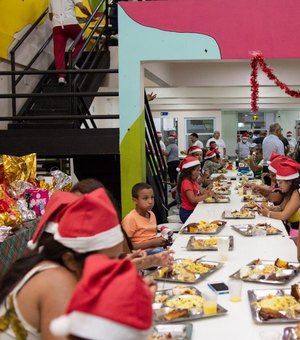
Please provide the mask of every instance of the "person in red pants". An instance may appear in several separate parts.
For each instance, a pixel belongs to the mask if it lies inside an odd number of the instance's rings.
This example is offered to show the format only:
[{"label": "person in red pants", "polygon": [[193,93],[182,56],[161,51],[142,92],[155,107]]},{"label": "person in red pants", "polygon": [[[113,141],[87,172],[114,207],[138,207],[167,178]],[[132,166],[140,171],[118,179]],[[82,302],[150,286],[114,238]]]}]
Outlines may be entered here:
[{"label": "person in red pants", "polygon": [[[65,50],[67,41],[70,37],[73,41],[80,34],[81,28],[76,18],[75,13],[75,6],[79,8],[84,15],[90,16],[91,14],[87,8],[80,0],[49,0],[49,17],[52,22],[53,26],[53,36],[54,52],[55,66],[57,70],[65,69]],[[73,61],[74,60],[84,43],[84,38],[82,37],[80,41],[76,44],[72,57]],[[65,75],[66,74],[60,73],[58,75],[58,84],[66,84]]]}]

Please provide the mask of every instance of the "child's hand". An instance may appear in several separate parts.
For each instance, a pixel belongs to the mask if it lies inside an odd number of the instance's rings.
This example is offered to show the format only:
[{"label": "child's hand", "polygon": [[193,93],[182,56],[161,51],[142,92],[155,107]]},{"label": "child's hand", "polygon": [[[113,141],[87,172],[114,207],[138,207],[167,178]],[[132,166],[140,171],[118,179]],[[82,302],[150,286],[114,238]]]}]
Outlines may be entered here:
[{"label": "child's hand", "polygon": [[152,245],[150,246],[154,247],[157,247],[166,245],[167,240],[164,238],[160,236],[161,237],[158,237],[152,240]]},{"label": "child's hand", "polygon": [[257,206],[258,208],[258,213],[262,215],[263,216],[267,217],[269,213],[269,209],[264,205],[259,205]]},{"label": "child's hand", "polygon": [[173,257],[174,251],[172,250],[168,250],[151,256],[155,257],[155,265],[159,266],[164,267],[172,268],[174,262],[174,258]]},{"label": "child's hand", "polygon": [[131,250],[133,251],[129,254],[127,254],[126,258],[130,260],[132,260],[136,258],[143,258],[147,256],[147,253],[143,250],[139,249],[137,250]]}]

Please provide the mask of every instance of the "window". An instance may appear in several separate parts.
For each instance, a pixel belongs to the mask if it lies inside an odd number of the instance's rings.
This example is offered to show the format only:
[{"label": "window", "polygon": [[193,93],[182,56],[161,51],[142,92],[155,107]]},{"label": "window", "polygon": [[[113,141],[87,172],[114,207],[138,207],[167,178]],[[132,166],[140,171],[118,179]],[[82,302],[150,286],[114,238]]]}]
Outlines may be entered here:
[{"label": "window", "polygon": [[197,133],[204,146],[205,146],[208,139],[212,137],[214,130],[215,119],[213,118],[205,118],[203,119],[186,119],[186,130],[185,128],[186,134],[186,147],[187,149],[190,145],[190,134],[193,133]]}]

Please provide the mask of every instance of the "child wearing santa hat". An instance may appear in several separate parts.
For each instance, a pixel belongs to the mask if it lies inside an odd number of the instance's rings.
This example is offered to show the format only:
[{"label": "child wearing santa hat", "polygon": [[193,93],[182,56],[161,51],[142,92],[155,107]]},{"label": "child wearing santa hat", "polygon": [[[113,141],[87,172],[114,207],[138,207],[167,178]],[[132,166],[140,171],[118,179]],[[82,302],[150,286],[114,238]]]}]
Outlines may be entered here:
[{"label": "child wearing santa hat", "polygon": [[50,327],[51,332],[56,336],[68,336],[71,338],[94,340],[139,340],[148,339],[152,324],[152,295],[148,286],[138,274],[133,264],[128,260],[109,260],[106,256],[100,255],[91,255],[86,260],[82,277],[73,293],[65,314],[51,322]]},{"label": "child wearing santa hat", "polygon": [[212,196],[214,194],[209,190],[207,190],[200,188],[197,180],[200,174],[200,160],[192,156],[187,156],[180,164],[180,174],[177,187],[178,192],[181,198],[181,204],[179,213],[181,221],[184,223],[192,213],[197,204],[207,198]]},{"label": "child wearing santa hat", "polygon": [[[298,233],[300,218],[298,210],[300,208],[300,204],[299,189],[300,179],[299,175],[300,165],[292,159],[286,158],[281,158],[281,161],[276,164],[273,163],[277,160],[275,160],[268,166],[276,172],[276,179],[278,183],[279,188],[283,194],[283,201],[280,206],[275,208],[263,206],[259,207],[259,213],[266,217],[278,219],[283,220],[287,231],[292,237],[297,237]],[[275,164],[276,169],[274,168]]]},{"label": "child wearing santa hat", "polygon": [[210,174],[218,172],[218,170],[222,169],[224,166],[224,160],[217,159],[217,150],[215,149],[211,150],[208,150],[205,155],[204,160],[202,167],[202,173],[203,173],[207,170]]},{"label": "child wearing santa hat", "polygon": [[[117,256],[122,250],[123,235],[121,231],[117,214],[104,188],[101,188],[77,198],[74,194],[59,192],[53,195],[46,207],[45,215],[40,221],[30,243],[31,247],[38,249],[40,253],[35,253],[29,260],[27,265],[27,259],[20,261],[3,277],[0,283],[0,316],[4,323],[0,330],[6,338],[33,339],[40,339],[50,337],[49,324],[52,319],[62,314],[65,309],[74,288],[81,275],[83,264],[87,256],[95,252],[104,254],[112,258]],[[17,322],[18,327],[14,327]]]}]

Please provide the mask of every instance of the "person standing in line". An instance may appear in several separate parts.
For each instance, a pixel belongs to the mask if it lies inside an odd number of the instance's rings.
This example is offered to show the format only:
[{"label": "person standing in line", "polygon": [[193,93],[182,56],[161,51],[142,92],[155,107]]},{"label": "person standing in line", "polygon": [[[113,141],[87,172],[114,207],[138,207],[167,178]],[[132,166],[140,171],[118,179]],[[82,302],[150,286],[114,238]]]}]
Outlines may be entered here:
[{"label": "person standing in line", "polygon": [[248,135],[244,134],[242,137],[242,138],[241,142],[238,143],[236,152],[238,156],[240,159],[244,159],[246,158],[250,155],[250,151],[251,143],[248,142]]},{"label": "person standing in line", "polygon": [[176,170],[180,162],[178,155],[178,147],[175,141],[176,136],[174,135],[169,135],[168,139],[169,143],[169,144],[166,148],[166,149],[163,153],[167,158],[167,164],[169,177],[171,184],[175,186],[177,182],[177,170]]},{"label": "person standing in line", "polygon": [[280,124],[276,123],[274,123],[270,125],[269,130],[269,135],[265,138],[264,138],[262,146],[263,151],[264,167],[263,172],[268,172],[268,162],[272,153],[274,152],[280,154],[280,155],[284,155],[284,146],[282,142],[279,137],[280,137],[282,129],[281,128]]},{"label": "person standing in line", "polygon": [[226,146],[224,141],[221,137],[220,139],[220,132],[218,131],[214,131],[212,138],[208,139],[207,144],[206,142],[206,147],[209,148],[210,146],[210,142],[215,141],[217,145],[220,153],[221,158],[224,158],[226,155]]},{"label": "person standing in line", "polygon": [[260,145],[262,146],[263,141],[267,134],[268,133],[264,130],[259,132],[259,136],[257,138],[253,139],[253,143],[257,144],[258,146]]},{"label": "person standing in line", "polygon": [[192,143],[191,146],[197,146],[201,148],[202,149],[203,149],[203,145],[202,141],[199,140],[199,137],[197,133],[193,133],[190,135],[191,143]]},{"label": "person standing in line", "polygon": [[157,135],[159,142],[160,147],[162,151],[166,151],[166,146],[162,139],[162,133],[159,131],[157,131]]},{"label": "person standing in line", "polygon": [[288,155],[290,151],[290,147],[289,142],[287,139],[288,138],[285,138],[281,131],[279,138],[282,142],[284,145],[284,149],[285,155]]},{"label": "person standing in line", "polygon": [[287,139],[289,143],[290,149],[290,154],[292,154],[294,152],[297,142],[295,138],[294,139],[292,131],[287,131],[286,136]]},{"label": "person standing in line", "polygon": [[[65,69],[65,50],[67,42],[69,38],[73,40],[80,34],[81,28],[76,18],[75,13],[75,7],[78,7],[82,13],[89,17],[91,14],[86,6],[84,6],[81,0],[49,0],[49,18],[52,22],[53,30],[53,41],[54,49],[55,69],[60,70]],[[72,58],[74,60],[78,54],[80,50],[84,44],[84,38],[82,37],[76,45],[73,53]],[[65,75],[64,73],[58,73],[58,84],[66,84]]]}]

